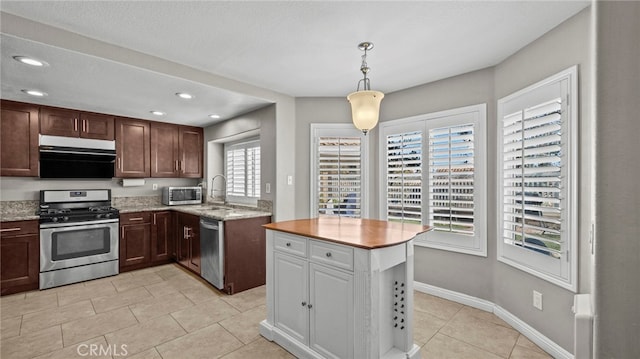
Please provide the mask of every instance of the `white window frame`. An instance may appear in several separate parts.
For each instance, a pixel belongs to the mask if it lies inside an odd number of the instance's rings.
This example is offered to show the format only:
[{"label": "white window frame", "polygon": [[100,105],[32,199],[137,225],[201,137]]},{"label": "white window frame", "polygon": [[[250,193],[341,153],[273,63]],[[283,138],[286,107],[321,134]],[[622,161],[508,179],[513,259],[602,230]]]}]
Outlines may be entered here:
[{"label": "white window frame", "polygon": [[361,213],[360,218],[368,218],[369,211],[367,198],[369,194],[368,192],[369,184],[369,168],[368,164],[369,150],[369,136],[366,136],[352,124],[338,123],[311,123],[310,129],[310,217],[314,218],[318,217],[318,170],[317,166],[318,160],[318,138],[325,136],[348,137],[360,137],[361,141],[361,204]]},{"label": "white window frame", "polygon": [[486,196],[487,188],[486,134],[487,110],[486,104],[479,104],[469,106],[380,123],[379,150],[380,163],[379,167],[380,189],[379,195],[380,201],[379,218],[387,220],[387,145],[386,140],[388,135],[420,130],[422,134],[422,223],[428,226],[429,216],[428,184],[429,164],[429,142],[428,138],[430,129],[473,123],[475,132],[474,141],[474,236],[465,236],[451,233],[431,231],[418,236],[414,242],[418,246],[426,247],[485,257],[487,256],[487,200]]},{"label": "white window frame", "polygon": [[[578,143],[577,139],[578,131],[578,92],[577,65],[563,71],[505,97],[498,101],[497,121],[497,219],[497,260],[574,292],[577,292],[578,214]],[[562,145],[566,152],[566,158],[565,163],[567,171],[562,183],[564,200],[562,231],[561,235],[562,247],[562,258],[556,258],[514,245],[505,243],[503,236],[504,220],[504,179],[503,136],[503,117],[513,112],[545,101],[550,91],[558,92],[561,96],[562,120]]]},{"label": "white window frame", "polygon": [[[227,170],[227,152],[230,147],[239,147],[250,148],[257,147],[261,149],[259,136],[254,138],[244,139],[239,141],[224,143],[223,149],[224,153],[224,170],[225,176],[229,181]],[[227,181],[225,192],[226,198],[228,202],[233,203],[253,205],[257,205],[257,201],[259,200],[262,193],[261,183],[258,184],[259,196],[247,196],[229,195],[229,184]],[[247,192],[248,183],[246,179],[247,175],[246,170],[246,153],[245,156],[245,195]],[[261,173],[261,163],[258,167]]]}]

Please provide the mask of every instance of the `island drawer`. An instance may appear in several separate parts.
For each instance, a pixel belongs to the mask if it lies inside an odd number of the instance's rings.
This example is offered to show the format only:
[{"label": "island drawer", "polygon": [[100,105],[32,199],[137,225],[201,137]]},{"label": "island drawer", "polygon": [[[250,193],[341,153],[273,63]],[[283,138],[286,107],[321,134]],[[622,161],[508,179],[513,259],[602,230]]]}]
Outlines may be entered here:
[{"label": "island drawer", "polygon": [[151,223],[151,218],[152,212],[130,212],[132,213],[120,214],[120,225],[128,225],[146,223]]},{"label": "island drawer", "polygon": [[35,234],[39,233],[39,225],[37,220],[29,220],[25,221],[20,221],[0,222],[0,236],[13,236],[29,234]]},{"label": "island drawer", "polygon": [[303,257],[307,258],[307,239],[303,237],[294,236],[286,233],[276,232],[274,238],[274,245],[275,249],[283,252],[292,254]]},{"label": "island drawer", "polygon": [[353,270],[353,248],[321,241],[311,240],[310,243],[310,257],[312,261],[333,266],[339,268],[351,271]]}]

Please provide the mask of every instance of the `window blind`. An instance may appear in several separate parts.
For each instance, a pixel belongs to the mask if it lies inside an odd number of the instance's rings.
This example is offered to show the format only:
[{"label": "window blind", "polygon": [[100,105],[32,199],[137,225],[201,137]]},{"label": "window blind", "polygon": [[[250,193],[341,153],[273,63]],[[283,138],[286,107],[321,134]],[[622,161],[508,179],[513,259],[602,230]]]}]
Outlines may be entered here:
[{"label": "window blind", "polygon": [[318,213],[322,215],[332,215],[352,217],[362,217],[362,166],[361,159],[362,145],[360,137],[324,136],[319,136],[317,142],[317,157]]},{"label": "window blind", "polygon": [[474,142],[475,136],[473,124],[465,124],[456,126],[429,129],[429,223],[434,226],[434,231],[449,232],[467,235],[474,235],[474,179],[475,175],[474,162]]},{"label": "window blind", "polygon": [[421,224],[422,218],[422,131],[417,131],[403,133],[386,136],[387,168],[387,220],[392,221],[400,221]]},{"label": "window blind", "polygon": [[503,160],[503,238],[505,243],[530,249],[535,252],[559,259],[563,256],[562,243],[564,199],[563,194],[563,169],[566,160],[562,137],[562,97],[558,98],[505,115],[502,120],[503,132],[502,156]]},{"label": "window blind", "polygon": [[227,145],[225,153],[227,186],[227,196],[258,198],[260,197],[260,148],[259,141],[252,141],[238,144]]}]

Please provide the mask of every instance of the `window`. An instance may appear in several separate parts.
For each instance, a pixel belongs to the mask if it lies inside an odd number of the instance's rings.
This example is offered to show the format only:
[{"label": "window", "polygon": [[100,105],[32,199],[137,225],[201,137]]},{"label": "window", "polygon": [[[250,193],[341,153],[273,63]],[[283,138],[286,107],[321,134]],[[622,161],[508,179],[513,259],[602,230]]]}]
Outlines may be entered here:
[{"label": "window", "polygon": [[427,224],[435,228],[415,242],[419,245],[471,254],[486,256],[486,190],[485,137],[486,105],[477,105],[388,122],[381,124],[381,178],[386,179],[381,186],[381,197],[387,200],[381,204],[380,217],[392,221]]},{"label": "window", "polygon": [[498,256],[499,260],[571,290],[576,290],[576,262],[575,255],[577,246],[575,235],[577,226],[576,197],[576,165],[577,97],[575,91],[577,80],[577,68],[573,67],[558,74],[506,97],[498,101],[498,177],[499,181],[498,218]]},{"label": "window", "polygon": [[225,161],[227,184],[227,199],[232,202],[255,204],[260,197],[260,144],[259,140],[250,140],[252,141],[230,144],[225,144]]},{"label": "window", "polygon": [[367,138],[350,124],[311,124],[311,155],[312,159],[311,174],[311,216],[328,215],[360,218],[365,217],[367,212],[363,195],[367,187],[365,161],[367,150]]}]

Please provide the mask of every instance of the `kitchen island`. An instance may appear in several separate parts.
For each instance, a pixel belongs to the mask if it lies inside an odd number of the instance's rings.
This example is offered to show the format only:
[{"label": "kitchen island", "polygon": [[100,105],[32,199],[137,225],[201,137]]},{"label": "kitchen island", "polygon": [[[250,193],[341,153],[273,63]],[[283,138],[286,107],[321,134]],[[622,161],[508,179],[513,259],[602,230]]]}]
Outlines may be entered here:
[{"label": "kitchen island", "polygon": [[365,219],[322,217],[265,224],[267,243],[267,317],[260,325],[260,332],[267,340],[274,341],[299,358],[419,358],[419,347],[413,343],[413,238],[429,230],[428,226]]}]

